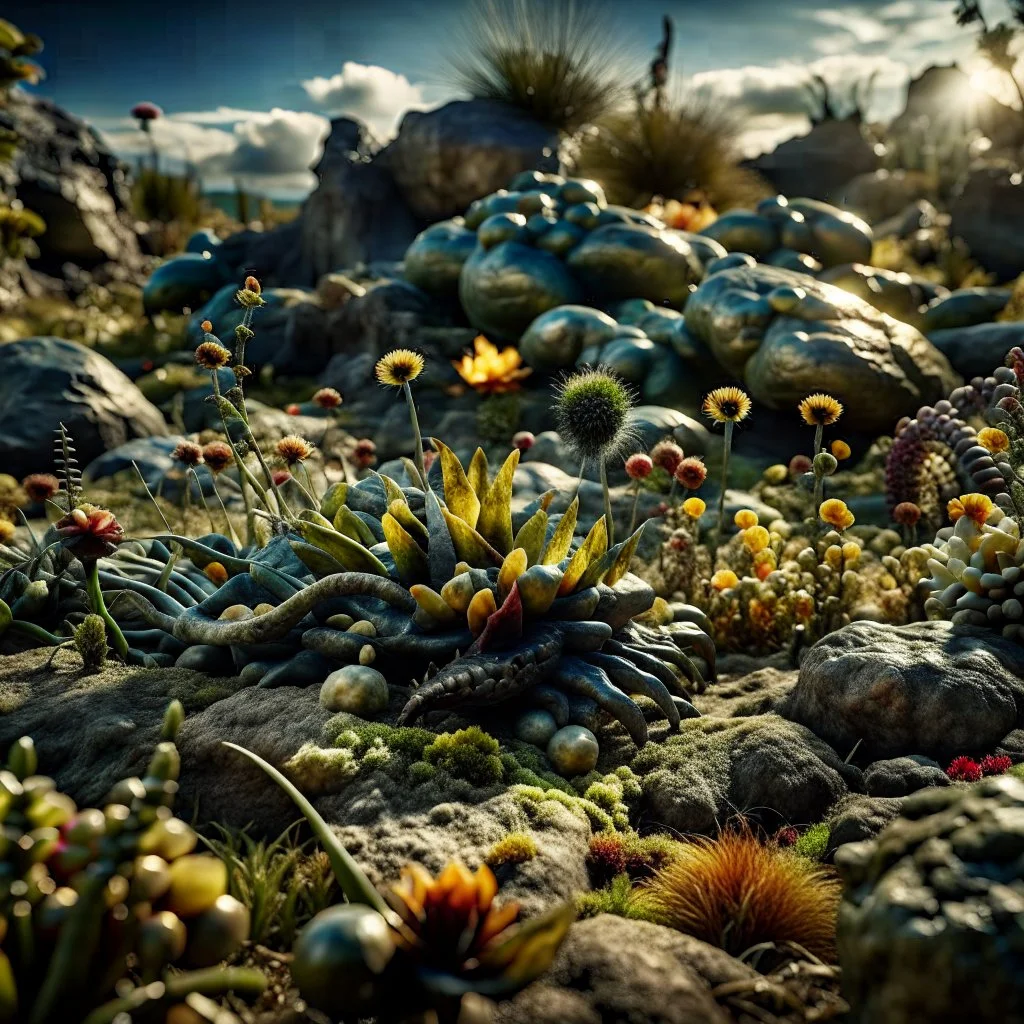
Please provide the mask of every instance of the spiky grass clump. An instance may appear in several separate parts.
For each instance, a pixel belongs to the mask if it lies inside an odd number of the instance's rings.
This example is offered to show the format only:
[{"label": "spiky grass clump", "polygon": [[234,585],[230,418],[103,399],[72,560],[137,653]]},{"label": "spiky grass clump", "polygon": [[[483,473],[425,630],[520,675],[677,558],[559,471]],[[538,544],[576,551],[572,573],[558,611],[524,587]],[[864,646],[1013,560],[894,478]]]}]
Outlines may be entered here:
[{"label": "spiky grass clump", "polygon": [[106,659],[108,646],[105,624],[103,618],[97,614],[88,614],[75,629],[73,636],[73,641],[75,648],[83,660],[84,671],[91,674],[100,671]]},{"label": "spiky grass clump", "polygon": [[748,831],[723,832],[717,839],[698,839],[684,845],[677,855],[637,896],[657,921],[737,955],[762,942],[775,943],[794,942],[825,961],[834,957],[836,916],[841,890],[840,883],[825,869],[772,843],[763,843]]},{"label": "spiky grass clump", "polygon": [[646,207],[654,198],[685,200],[698,192],[718,210],[739,206],[752,206],[770,191],[755,174],[738,166],[737,122],[722,105],[688,94],[665,106],[615,111],[599,120],[595,131],[583,138],[576,171],[601,183],[609,202],[636,207]]},{"label": "spiky grass clump", "polygon": [[559,433],[562,439],[580,459],[598,459],[603,462],[624,451],[634,439],[627,420],[635,398],[628,385],[607,369],[599,367],[595,369],[585,369],[564,379],[558,389],[555,410]]},{"label": "spiky grass clump", "polygon": [[623,93],[614,71],[614,54],[608,44],[609,36],[591,4],[575,4],[570,0],[491,0],[478,6],[475,18],[453,62],[457,84],[477,98],[496,100],[518,108],[552,129],[572,133],[614,106]]}]

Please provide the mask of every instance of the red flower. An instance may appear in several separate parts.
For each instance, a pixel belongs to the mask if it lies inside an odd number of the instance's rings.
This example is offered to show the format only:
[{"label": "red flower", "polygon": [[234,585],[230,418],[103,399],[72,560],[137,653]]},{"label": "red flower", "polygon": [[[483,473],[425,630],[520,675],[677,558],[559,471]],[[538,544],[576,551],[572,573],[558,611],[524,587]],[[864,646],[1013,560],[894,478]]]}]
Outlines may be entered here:
[{"label": "red flower", "polygon": [[781,829],[776,833],[775,840],[780,847],[790,847],[796,844],[799,838],[799,832],[795,827],[789,826]]},{"label": "red flower", "polygon": [[72,550],[82,560],[96,559],[111,554],[125,538],[124,532],[112,513],[108,510],[89,505],[82,505],[55,523],[55,529],[62,539],[64,546]]},{"label": "red flower", "polygon": [[535,443],[535,436],[532,432],[526,431],[520,431],[515,434],[512,439],[513,446],[523,452],[529,450]]},{"label": "red flower", "polygon": [[812,460],[807,456],[802,454],[798,454],[791,459],[788,466],[790,476],[796,478],[812,470]]},{"label": "red flower", "polygon": [[297,416],[301,414],[301,407],[297,404],[293,403],[286,406],[285,411],[288,415]]},{"label": "red flower", "polygon": [[951,762],[946,772],[949,778],[955,781],[968,782],[976,782],[982,778],[982,767],[974,760],[966,756],[959,756]]},{"label": "red flower", "polygon": [[629,457],[625,463],[625,469],[628,476],[634,480],[639,480],[647,477],[653,470],[654,464],[651,458],[647,454],[637,453]]},{"label": "red flower", "polygon": [[1005,774],[1012,766],[1012,761],[1010,757],[1006,755],[999,755],[989,754],[984,757],[980,763],[980,768],[982,773],[987,776]]},{"label": "red flower", "polygon": [[666,439],[656,444],[650,454],[654,464],[664,469],[670,474],[674,474],[676,468],[685,456],[682,449],[672,441]]},{"label": "red flower", "polygon": [[40,503],[55,496],[60,488],[60,482],[56,477],[50,474],[37,473],[26,476],[22,482],[22,486],[32,501]]},{"label": "red flower", "polygon": [[131,109],[131,116],[140,121],[152,121],[160,118],[163,113],[162,109],[154,103],[145,101],[137,104]]},{"label": "red flower", "polygon": [[271,472],[272,481],[275,485],[280,487],[292,478],[292,474],[284,469],[276,469]]},{"label": "red flower", "polygon": [[355,464],[360,468],[366,468],[375,464],[376,460],[376,444],[370,439],[363,438],[357,441],[352,450],[352,458]]}]

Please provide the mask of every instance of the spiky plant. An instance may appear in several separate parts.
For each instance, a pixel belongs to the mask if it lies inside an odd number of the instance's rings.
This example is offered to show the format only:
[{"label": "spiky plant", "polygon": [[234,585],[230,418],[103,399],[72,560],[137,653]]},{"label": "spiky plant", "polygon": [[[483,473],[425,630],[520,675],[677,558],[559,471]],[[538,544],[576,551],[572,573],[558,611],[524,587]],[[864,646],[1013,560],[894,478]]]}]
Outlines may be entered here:
[{"label": "spiky plant", "polygon": [[601,19],[592,4],[575,4],[570,0],[489,0],[479,5],[467,36],[453,60],[457,84],[477,98],[497,100],[515,106],[551,128],[570,133],[589,123],[618,101],[623,89],[614,72],[615,54]]},{"label": "spiky plant", "polygon": [[828,870],[769,842],[763,842],[747,829],[724,832],[715,839],[700,838],[682,845],[675,856],[636,897],[655,920],[738,955],[760,942],[795,942],[810,952],[826,960],[834,956],[835,924],[841,886]]},{"label": "spiky plant", "polygon": [[609,112],[596,123],[595,130],[582,138],[576,170],[579,175],[597,180],[603,187],[609,202],[642,208],[659,196],[665,199],[685,200],[697,192],[718,210],[751,205],[768,193],[767,186],[753,173],[739,166],[736,119],[722,105],[689,92],[662,106],[634,107]]}]

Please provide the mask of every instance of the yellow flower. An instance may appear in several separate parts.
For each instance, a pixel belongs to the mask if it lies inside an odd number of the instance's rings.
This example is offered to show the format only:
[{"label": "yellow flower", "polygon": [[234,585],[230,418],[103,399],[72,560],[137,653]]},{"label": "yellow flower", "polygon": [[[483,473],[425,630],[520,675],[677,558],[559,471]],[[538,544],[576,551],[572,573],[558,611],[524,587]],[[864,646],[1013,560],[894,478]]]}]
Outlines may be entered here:
[{"label": "yellow flower", "polygon": [[686,515],[694,519],[698,519],[703,515],[706,510],[706,504],[701,498],[691,497],[682,503],[682,509]]},{"label": "yellow flower", "polygon": [[832,526],[841,532],[853,525],[856,519],[842,500],[833,498],[823,502],[819,509],[819,515],[822,521]]},{"label": "yellow flower", "polygon": [[798,408],[804,422],[811,426],[826,426],[834,424],[840,417],[843,411],[843,406],[838,400],[828,394],[816,393],[807,397],[799,403]]},{"label": "yellow flower", "polygon": [[521,355],[515,347],[508,347],[501,351],[483,335],[478,335],[474,341],[474,355],[466,354],[458,361],[453,361],[452,365],[467,384],[475,390],[484,394],[498,394],[518,390],[521,386],[521,381],[532,373],[531,368],[521,368]]},{"label": "yellow flower", "polygon": [[1002,430],[998,428],[988,427],[979,431],[977,438],[979,443],[991,453],[996,454],[1000,454],[1008,451],[1010,444],[1008,435]]},{"label": "yellow flower", "polygon": [[197,348],[195,354],[195,360],[197,364],[209,370],[216,370],[227,365],[230,361],[231,355],[229,350],[215,341],[204,341]]},{"label": "yellow flower", "polygon": [[15,535],[15,524],[4,518],[0,517],[0,543],[5,543],[11,541]]},{"label": "yellow flower", "polygon": [[851,454],[851,450],[848,444],[841,440],[834,440],[831,445],[831,450],[832,454],[837,460],[842,461],[849,458]]},{"label": "yellow flower", "polygon": [[424,369],[425,363],[423,356],[416,352],[406,349],[398,349],[389,353],[380,359],[376,365],[375,370],[378,381],[384,385],[400,388],[418,377]]},{"label": "yellow flower", "polygon": [[966,495],[962,495],[957,499],[953,499],[948,503],[947,510],[950,520],[956,522],[965,515],[979,526],[984,525],[994,508],[993,502],[985,495],[978,493],[971,493]]},{"label": "yellow flower", "polygon": [[720,592],[735,587],[739,582],[737,575],[732,570],[725,569],[715,572],[710,581],[712,588]]},{"label": "yellow flower", "polygon": [[719,423],[733,423],[740,422],[748,416],[752,405],[751,400],[745,392],[733,385],[716,389],[707,395],[703,404],[703,413],[710,418]]},{"label": "yellow flower", "polygon": [[770,541],[770,535],[767,529],[762,526],[754,525],[744,530],[740,536],[744,545],[751,554],[756,554],[768,548]]},{"label": "yellow flower", "polygon": [[757,514],[753,510],[747,509],[741,509],[734,515],[734,523],[739,529],[744,530],[757,525],[759,521]]},{"label": "yellow flower", "polygon": [[843,557],[848,564],[859,560],[861,553],[861,549],[859,545],[853,542],[847,542],[842,545],[842,551]]}]

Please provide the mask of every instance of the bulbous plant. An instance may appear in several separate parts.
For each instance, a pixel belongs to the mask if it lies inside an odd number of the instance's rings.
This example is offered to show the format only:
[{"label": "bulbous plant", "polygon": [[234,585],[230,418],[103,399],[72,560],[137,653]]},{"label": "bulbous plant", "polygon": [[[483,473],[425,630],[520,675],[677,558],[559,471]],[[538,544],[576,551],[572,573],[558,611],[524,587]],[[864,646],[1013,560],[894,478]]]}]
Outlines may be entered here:
[{"label": "bulbous plant", "polygon": [[486,864],[472,874],[459,862],[451,862],[436,879],[419,865],[409,865],[385,896],[378,892],[314,807],[284,775],[260,757],[230,742],[227,746],[250,759],[281,787],[300,809],[327,854],[339,886],[349,903],[324,910],[305,927],[296,940],[291,970],[303,998],[314,1008],[339,1018],[372,1016],[383,1022],[401,1020],[432,1011],[440,1022],[456,1022],[467,994],[499,999],[511,997],[548,970],[576,915],[571,904],[561,905],[532,920],[520,922],[516,903],[496,904],[497,882]]},{"label": "bulbous plant", "polygon": [[580,475],[581,481],[587,462],[594,460],[598,462],[604,498],[605,518],[608,528],[609,542],[614,544],[614,527],[607,474],[607,463],[627,450],[634,436],[629,424],[629,414],[634,402],[634,395],[627,385],[611,371],[599,366],[595,369],[586,369],[563,380],[558,389],[555,411],[559,434],[572,453],[581,460]]},{"label": "bulbous plant", "polygon": [[217,857],[193,854],[197,839],[190,827],[171,813],[180,763],[173,739],[184,715],[180,703],[173,701],[165,716],[163,736],[143,777],[126,779],[115,787],[103,809],[81,809],[47,777],[37,774],[37,756],[30,738],[15,741],[0,776],[0,815],[5,840],[0,858],[0,1021],[54,1024],[72,1019],[104,1024],[127,1019],[156,1022],[192,993],[258,996],[266,981],[257,971],[214,967],[238,950],[248,935],[249,911],[227,894],[227,872]]}]

